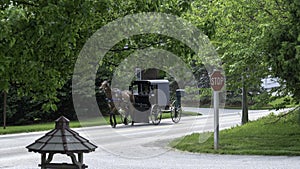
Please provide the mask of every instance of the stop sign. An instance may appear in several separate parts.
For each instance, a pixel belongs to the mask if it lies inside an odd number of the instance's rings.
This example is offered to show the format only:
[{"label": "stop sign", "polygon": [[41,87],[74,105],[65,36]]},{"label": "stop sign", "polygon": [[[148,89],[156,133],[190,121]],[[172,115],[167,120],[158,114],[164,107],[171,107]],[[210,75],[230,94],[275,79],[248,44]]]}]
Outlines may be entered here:
[{"label": "stop sign", "polygon": [[210,84],[214,91],[220,91],[223,87],[225,82],[225,78],[221,73],[221,71],[214,71],[211,76],[210,79]]}]

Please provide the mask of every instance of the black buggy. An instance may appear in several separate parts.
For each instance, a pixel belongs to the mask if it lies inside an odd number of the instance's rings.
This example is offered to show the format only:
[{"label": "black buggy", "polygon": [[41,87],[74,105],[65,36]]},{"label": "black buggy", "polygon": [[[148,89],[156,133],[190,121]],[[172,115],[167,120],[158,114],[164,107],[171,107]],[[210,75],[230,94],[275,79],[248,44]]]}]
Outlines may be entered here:
[{"label": "black buggy", "polygon": [[134,103],[133,103],[135,110],[131,115],[132,121],[135,122],[149,123],[151,120],[153,124],[158,125],[160,122],[162,117],[162,113],[171,113],[172,122],[177,123],[180,121],[182,113],[181,102],[181,97],[183,97],[185,93],[183,89],[176,89],[176,99],[170,102],[170,97],[169,80],[139,80],[137,81],[133,81],[130,87],[130,91],[131,91],[134,98]]}]

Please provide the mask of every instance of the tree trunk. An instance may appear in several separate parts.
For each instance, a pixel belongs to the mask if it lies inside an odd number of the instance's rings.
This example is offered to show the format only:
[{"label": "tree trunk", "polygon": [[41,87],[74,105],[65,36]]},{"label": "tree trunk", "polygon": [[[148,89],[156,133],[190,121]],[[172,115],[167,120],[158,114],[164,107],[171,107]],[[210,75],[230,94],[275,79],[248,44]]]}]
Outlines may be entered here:
[{"label": "tree trunk", "polygon": [[242,96],[242,125],[247,123],[248,121],[248,105],[247,92],[247,88],[243,80]]},{"label": "tree trunk", "polygon": [[5,90],[4,92],[4,97],[3,95],[4,99],[4,103],[3,114],[3,129],[6,129],[6,114],[7,100],[7,95]]}]

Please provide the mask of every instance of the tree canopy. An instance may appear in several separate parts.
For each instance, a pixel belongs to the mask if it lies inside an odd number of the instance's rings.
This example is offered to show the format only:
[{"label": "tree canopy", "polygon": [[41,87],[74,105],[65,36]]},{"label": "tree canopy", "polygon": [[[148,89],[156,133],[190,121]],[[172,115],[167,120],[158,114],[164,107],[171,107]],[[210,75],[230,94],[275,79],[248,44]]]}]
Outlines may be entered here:
[{"label": "tree canopy", "polygon": [[[61,100],[65,97],[71,98],[69,94],[65,89],[72,89],[66,86],[71,78],[75,62],[80,51],[86,41],[93,33],[104,25],[116,19],[133,13],[153,11],[154,12],[165,12],[179,15],[184,12],[189,8],[189,4],[184,1],[179,2],[174,0],[162,1],[124,1],[120,0],[114,1],[111,0],[99,1],[80,0],[76,1],[60,0],[40,1],[34,1],[6,0],[0,2],[0,31],[0,64],[0,90],[7,92],[14,97],[14,101],[26,98],[27,102],[35,102],[38,106],[33,108],[38,111],[56,111]],[[156,41],[146,44],[151,41],[143,39],[142,35],[139,37],[134,37],[126,41],[117,44],[108,56],[107,69],[100,68],[103,76],[107,75],[111,77],[110,73],[120,60],[130,53],[128,51],[153,45]],[[123,51],[124,43],[130,42],[131,45],[129,49]],[[159,38],[149,36],[148,39],[158,40]]]},{"label": "tree canopy", "polygon": [[189,19],[206,33],[214,43],[222,59],[228,81],[227,82],[229,89],[237,89],[242,87],[242,76],[247,86],[261,86],[261,78],[276,77],[280,78],[280,82],[285,95],[292,94],[295,99],[299,101],[299,43],[299,30],[300,26],[299,17],[299,1],[295,0],[254,0],[250,1],[236,0],[216,0],[212,1],[195,1],[192,6],[193,10],[187,13],[185,17]]},{"label": "tree canopy", "polygon": [[[2,0],[0,6],[0,90],[8,93],[8,98],[13,104],[27,102],[33,108],[25,111],[55,111],[63,107],[61,102],[66,102],[71,99],[70,91],[71,85],[70,81],[78,54],[86,41],[94,32],[106,24],[118,18],[131,14],[142,12],[159,12],[172,14],[182,17],[191,22],[206,34],[217,49],[227,76],[227,89],[236,90],[245,85],[249,88],[261,88],[261,78],[272,77],[278,77],[282,86],[277,94],[292,95],[298,103],[300,99],[300,69],[299,64],[300,60],[300,2],[296,0],[213,0],[208,1],[190,0],[176,0],[156,1],[142,0],[138,1],[108,0],[99,1],[83,0],[72,1],[66,0],[51,0],[45,1],[25,0]],[[208,74],[203,69],[202,61],[197,61],[191,49],[174,39],[164,36],[151,34],[135,36],[125,39],[112,48],[104,58],[105,62],[99,63],[99,73],[96,83],[101,80],[110,78],[114,70],[121,61],[137,49],[142,49],[150,46],[171,51],[179,56],[192,67],[198,77],[204,79],[201,74]]]}]

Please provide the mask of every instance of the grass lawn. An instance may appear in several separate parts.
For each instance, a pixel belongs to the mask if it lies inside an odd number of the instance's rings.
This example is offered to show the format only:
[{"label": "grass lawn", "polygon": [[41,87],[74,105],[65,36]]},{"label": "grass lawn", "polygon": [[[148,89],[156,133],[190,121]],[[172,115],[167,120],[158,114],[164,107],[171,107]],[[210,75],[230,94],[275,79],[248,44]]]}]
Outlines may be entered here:
[{"label": "grass lawn", "polygon": [[180,139],[178,139],[170,143],[170,146],[183,151],[187,151],[199,153],[233,154],[244,155],[277,155],[300,156],[300,131],[299,116],[300,112],[296,111],[292,113],[279,119],[279,117],[272,114],[268,116],[255,121],[250,122],[245,125],[232,128],[226,130],[220,131],[220,149],[216,151],[213,148],[213,133],[211,136],[206,142],[202,143],[199,142],[200,134],[193,134]]},{"label": "grass lawn", "polygon": [[[2,126],[0,129],[0,135],[8,134],[21,133],[30,132],[41,131],[45,131],[53,129],[55,127],[55,123],[54,121],[50,123],[35,124],[31,125],[17,126],[7,126],[6,130],[5,128],[4,130]],[[105,125],[105,124],[109,125],[109,117],[105,117],[105,119],[93,119],[82,122],[81,123],[77,121],[70,121],[70,127],[72,128],[76,128],[81,127],[81,125],[86,127],[89,126],[94,126]],[[182,116],[188,116],[197,115],[197,113],[189,112],[184,112],[183,111]],[[171,118],[170,113],[163,113],[162,118],[165,119]],[[116,116],[117,123],[121,125],[121,121],[120,116]]]},{"label": "grass lawn", "polygon": [[[55,122],[48,122],[50,123],[45,123],[29,125],[17,126],[7,126],[6,129],[3,129],[3,127],[0,128],[0,135],[8,134],[21,133],[32,132],[39,131],[43,131],[50,130],[54,129],[55,125]],[[87,121],[85,125],[88,126],[93,126],[106,124],[107,123],[103,120],[104,121],[98,121],[92,120],[88,122]],[[80,122],[76,121],[71,121],[70,123],[70,127],[72,128],[76,128],[81,127],[81,126]]]}]

